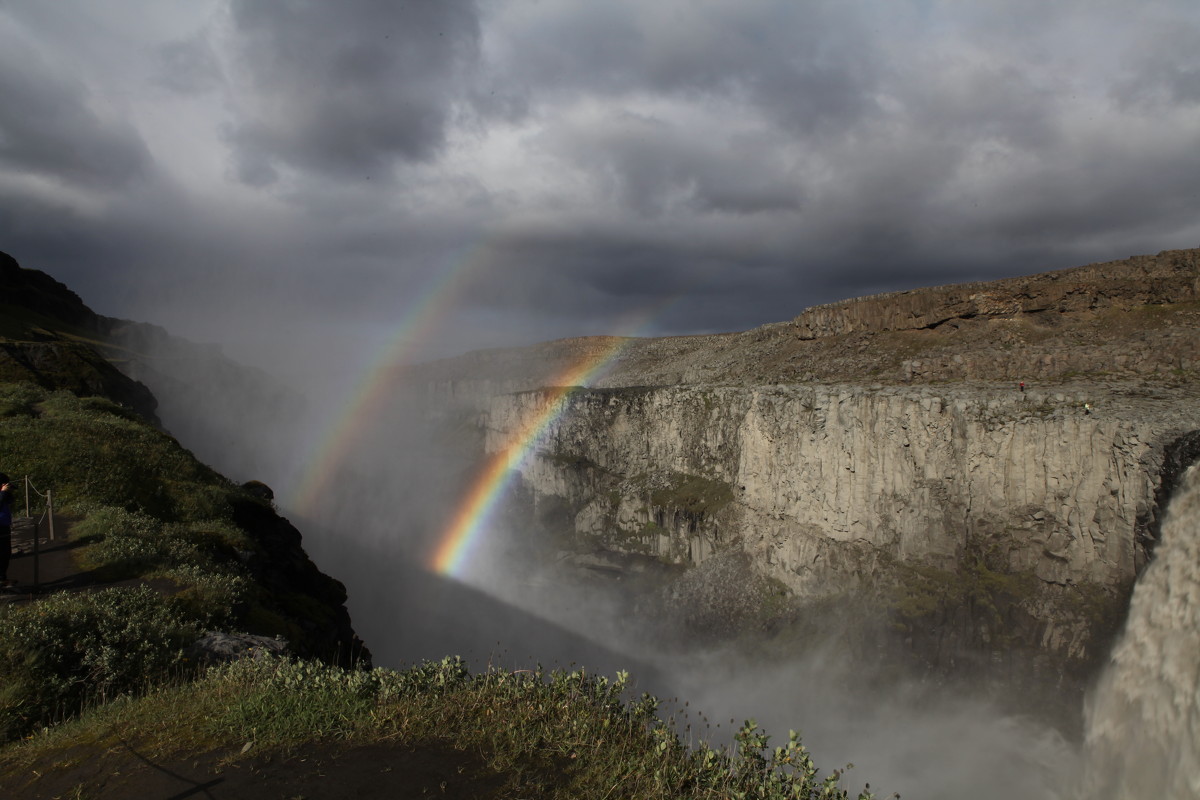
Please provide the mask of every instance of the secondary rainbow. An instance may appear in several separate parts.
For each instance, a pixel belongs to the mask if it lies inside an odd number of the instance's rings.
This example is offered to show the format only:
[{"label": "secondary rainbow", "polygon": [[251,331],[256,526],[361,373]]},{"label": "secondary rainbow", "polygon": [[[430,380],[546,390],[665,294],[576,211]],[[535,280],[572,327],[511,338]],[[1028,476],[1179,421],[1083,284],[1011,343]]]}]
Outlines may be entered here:
[{"label": "secondary rainbow", "polygon": [[316,502],[360,439],[363,432],[377,419],[394,384],[407,362],[435,332],[468,279],[486,259],[486,247],[482,243],[468,250],[455,264],[432,277],[403,314],[399,326],[388,337],[368,364],[339,412],[306,461],[306,467],[289,498],[289,504],[306,514],[313,512]]},{"label": "secondary rainbow", "polygon": [[542,436],[561,415],[566,406],[567,395],[573,388],[585,384],[615,358],[632,338],[614,337],[555,378],[542,408],[530,417],[505,445],[488,460],[483,470],[461,502],[441,536],[428,566],[438,574],[456,577],[460,575],[473,545],[479,540],[488,518],[521,464],[538,443]]}]

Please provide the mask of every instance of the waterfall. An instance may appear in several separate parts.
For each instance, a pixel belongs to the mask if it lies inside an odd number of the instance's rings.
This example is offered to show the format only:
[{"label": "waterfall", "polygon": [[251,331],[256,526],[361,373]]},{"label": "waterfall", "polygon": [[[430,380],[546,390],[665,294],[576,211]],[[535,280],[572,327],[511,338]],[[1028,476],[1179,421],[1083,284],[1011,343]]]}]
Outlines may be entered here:
[{"label": "waterfall", "polygon": [[1147,798],[1190,800],[1200,797],[1200,464],[1187,470],[1169,504],[1155,555],[1135,586],[1126,628],[1086,708],[1086,735],[1078,797],[1093,800],[1143,800]]}]

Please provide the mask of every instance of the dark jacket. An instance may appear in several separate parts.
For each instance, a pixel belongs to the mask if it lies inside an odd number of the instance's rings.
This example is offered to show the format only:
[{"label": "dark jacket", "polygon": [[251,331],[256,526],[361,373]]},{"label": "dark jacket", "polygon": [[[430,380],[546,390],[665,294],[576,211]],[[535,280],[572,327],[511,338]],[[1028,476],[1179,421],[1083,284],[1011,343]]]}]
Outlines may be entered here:
[{"label": "dark jacket", "polygon": [[11,526],[12,520],[12,507],[13,499],[11,491],[2,491],[0,494],[0,527],[6,527]]}]

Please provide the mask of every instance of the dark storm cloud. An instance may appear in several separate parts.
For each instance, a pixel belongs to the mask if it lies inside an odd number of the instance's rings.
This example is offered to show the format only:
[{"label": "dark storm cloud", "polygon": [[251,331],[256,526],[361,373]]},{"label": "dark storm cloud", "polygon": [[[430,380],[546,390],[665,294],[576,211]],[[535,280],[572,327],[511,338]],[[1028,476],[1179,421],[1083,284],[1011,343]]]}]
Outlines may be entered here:
[{"label": "dark storm cloud", "polygon": [[[529,230],[491,247],[487,270],[478,275],[464,301],[494,314],[504,309],[521,309],[532,325],[541,320],[555,326],[541,338],[569,335],[572,330],[590,333],[614,332],[614,325],[638,324],[641,335],[657,332],[680,333],[738,329],[793,316],[813,302],[809,282],[820,279],[820,275],[802,277],[794,256],[732,245],[720,236],[697,236],[687,243],[652,224],[635,232],[626,227],[574,227],[568,230]],[[755,296],[753,304],[737,301],[737,297]]]},{"label": "dark storm cloud", "polygon": [[[789,293],[796,305],[903,286],[910,278],[929,283],[1045,269],[1109,256],[1114,230],[1155,250],[1164,232],[1188,229],[1198,148],[1186,135],[1148,147],[1146,136],[1097,135],[1086,114],[1113,115],[1096,101],[1096,88],[1110,76],[1072,70],[1071,49],[1115,20],[1101,12],[1074,35],[1069,14],[1029,7],[1025,16],[1006,7],[981,5],[947,25],[901,4],[867,14],[843,4],[742,4],[701,13],[669,2],[652,6],[614,3],[585,8],[553,3],[508,29],[514,43],[498,59],[548,107],[553,97],[609,98],[609,113],[543,115],[538,145],[595,192],[597,207],[625,222],[618,235],[637,242],[648,219],[664,229],[652,242],[613,248],[588,225],[576,225],[568,247],[556,242],[525,264],[560,264],[564,275],[614,301],[678,283],[661,277],[690,272],[699,288],[708,272],[737,276],[737,296],[747,300],[739,316],[752,323]],[[719,226],[723,239],[713,234],[714,214],[736,214],[760,220]],[[1045,40],[1030,36],[1030,13],[1050,27]],[[1160,230],[1158,241],[1133,235],[1143,222]],[[929,32],[936,23],[944,28],[945,40]],[[736,114],[753,136],[737,130]]]},{"label": "dark storm cloud", "polygon": [[15,37],[5,37],[0,48],[0,164],[6,172],[38,176],[89,189],[115,189],[145,173],[149,165],[148,153],[136,130],[123,120],[114,116],[102,117],[89,107],[89,93],[81,79],[44,58],[36,49]]},{"label": "dark storm cloud", "polygon": [[279,165],[343,178],[384,177],[394,160],[421,161],[433,158],[443,145],[455,95],[455,77],[476,55],[479,30],[473,3],[468,0],[418,0],[401,4],[386,0],[356,0],[334,4],[314,1],[278,3],[259,0],[239,0],[231,5],[238,38],[237,79],[244,88],[239,118],[229,132],[241,178],[254,186],[273,182]]},{"label": "dark storm cloud", "polygon": [[832,120],[846,121],[873,107],[869,93],[881,67],[867,29],[853,11],[838,3],[727,4],[703,9],[687,2],[638,3],[616,2],[587,4],[548,3],[538,14],[527,14],[509,32],[511,40],[499,57],[509,79],[543,94],[549,92],[619,94],[631,91],[684,95],[742,93],[797,129],[808,130]]},{"label": "dark storm cloud", "polygon": [[81,0],[9,0],[0,5],[0,242],[25,264],[56,272],[104,310],[232,339],[245,334],[395,327],[421,294],[466,263],[462,284],[440,310],[441,342],[490,344],[603,330],[639,310],[661,309],[659,325],[672,332],[736,329],[792,317],[809,304],[880,291],[1033,272],[1200,243],[1200,97],[1195,3],[1149,0],[1135,18],[1117,4],[1033,2],[692,0],[347,2],[219,0],[178,6],[141,0],[101,6]]},{"label": "dark storm cloud", "polygon": [[680,205],[697,212],[750,213],[775,210],[796,210],[800,205],[802,192],[795,179],[790,180],[781,166],[756,158],[755,142],[725,136],[718,130],[706,135],[660,119],[627,112],[570,126],[561,126],[541,142],[547,149],[575,167],[587,170],[625,205],[639,215],[660,214]]}]

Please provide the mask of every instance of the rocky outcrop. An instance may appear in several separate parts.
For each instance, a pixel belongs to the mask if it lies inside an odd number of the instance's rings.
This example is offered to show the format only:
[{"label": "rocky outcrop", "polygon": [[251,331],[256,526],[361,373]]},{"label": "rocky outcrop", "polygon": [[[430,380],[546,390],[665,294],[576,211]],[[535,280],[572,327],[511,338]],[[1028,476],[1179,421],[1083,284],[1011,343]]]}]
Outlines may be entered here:
[{"label": "rocky outcrop", "polygon": [[[295,399],[258,372],[226,359],[217,347],[197,345],[172,336],[160,327],[99,316],[66,286],[40,271],[21,268],[12,257],[0,252],[0,276],[6,288],[0,302],[0,382],[29,382],[50,390],[65,390],[81,396],[100,396],[122,405],[156,426],[158,399],[137,376],[171,391],[169,410],[180,417],[204,405],[219,412],[214,417],[196,413],[200,427],[183,431],[195,435],[205,456],[231,444],[233,437],[250,425],[267,431]],[[241,558],[256,585],[252,594],[233,615],[247,628],[283,637],[279,641],[240,634],[216,634],[196,645],[206,658],[221,658],[226,651],[252,646],[261,651],[279,651],[286,639],[288,652],[348,666],[370,664],[370,653],[355,634],[345,604],[347,597],[344,585],[320,571],[304,550],[300,531],[275,511],[272,489],[259,481],[243,484],[244,494],[231,500],[232,522],[257,545],[253,551],[225,553],[227,558]],[[242,391],[218,404],[222,391],[236,384]],[[238,429],[227,422],[236,413]]]},{"label": "rocky outcrop", "polygon": [[70,325],[89,330],[95,330],[99,317],[83,303],[82,299],[60,282],[40,271],[22,268],[14,258],[6,253],[0,251],[0,279],[4,288],[3,303],[21,308]]},{"label": "rocky outcrop", "polygon": [[37,342],[0,342],[0,380],[7,382],[29,382],[48,389],[69,391],[79,396],[99,396],[108,398],[132,410],[153,424],[158,424],[157,400],[145,385],[125,375],[88,344],[59,340]]},{"label": "rocky outcrop", "polygon": [[300,655],[346,666],[371,665],[371,654],[355,633],[346,607],[347,593],[342,583],[320,571],[303,549],[301,533],[286,519],[278,515],[269,503],[255,498],[233,504],[233,522],[253,539],[259,549],[247,564],[256,584],[264,590],[260,595],[260,602],[268,614],[272,615],[291,651]]},{"label": "rocky outcrop", "polygon": [[102,396],[124,405],[154,424],[158,424],[157,401],[145,385],[129,377],[117,368],[106,344],[113,329],[130,323],[97,315],[68,287],[43,272],[23,268],[8,254],[0,252],[0,284],[5,288],[0,303],[0,380],[8,382],[29,382],[48,389],[62,389],[80,396]]},{"label": "rocky outcrop", "polygon": [[262,473],[266,458],[259,448],[245,446],[245,431],[252,428],[278,448],[286,446],[303,408],[303,399],[261,370],[250,368],[226,356],[218,346],[195,343],[172,335],[160,326],[97,315],[70,288],[38,270],[22,268],[12,257],[0,251],[0,277],[6,290],[0,300],[0,380],[10,382],[28,381],[48,389],[69,391],[80,396],[103,396],[125,406],[157,426],[167,423],[172,434],[188,444],[203,461],[221,464],[242,480]]},{"label": "rocky outcrop", "polygon": [[287,652],[287,644],[283,639],[247,634],[216,632],[209,632],[191,644],[184,652],[190,661],[206,666],[238,660],[243,658],[258,659],[274,655],[278,656]]},{"label": "rocky outcrop", "polygon": [[889,331],[934,328],[952,320],[984,318],[1010,318],[1020,315],[1047,313],[1068,314],[1108,309],[1129,310],[1140,306],[1191,303],[1200,298],[1200,250],[1166,251],[1155,256],[1136,256],[1125,260],[1096,264],[1026,277],[881,294],[809,308],[793,321],[802,340],[866,331]]}]

